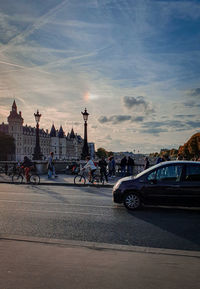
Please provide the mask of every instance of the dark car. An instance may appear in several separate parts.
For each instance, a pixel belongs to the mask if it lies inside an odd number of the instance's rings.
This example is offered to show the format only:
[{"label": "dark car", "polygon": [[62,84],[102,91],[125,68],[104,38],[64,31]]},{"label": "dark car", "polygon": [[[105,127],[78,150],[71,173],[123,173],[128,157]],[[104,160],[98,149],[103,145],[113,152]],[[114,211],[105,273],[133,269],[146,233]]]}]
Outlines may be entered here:
[{"label": "dark car", "polygon": [[116,203],[123,203],[127,209],[134,210],[139,208],[143,205],[159,205],[191,206],[200,207],[200,162],[184,161],[169,161],[167,162],[163,162],[148,169],[135,176],[127,177],[120,179],[113,188],[113,201]]}]

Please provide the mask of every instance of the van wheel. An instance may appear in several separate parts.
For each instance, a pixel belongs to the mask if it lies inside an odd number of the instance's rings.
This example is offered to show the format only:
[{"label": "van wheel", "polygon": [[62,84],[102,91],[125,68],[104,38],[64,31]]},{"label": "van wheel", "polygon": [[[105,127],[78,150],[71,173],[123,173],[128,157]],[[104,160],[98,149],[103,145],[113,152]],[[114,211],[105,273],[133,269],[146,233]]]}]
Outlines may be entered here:
[{"label": "van wheel", "polygon": [[131,210],[135,210],[140,208],[141,206],[141,200],[139,196],[137,196],[139,195],[133,192],[129,192],[131,193],[127,193],[125,196],[124,201],[124,205],[127,209]]}]

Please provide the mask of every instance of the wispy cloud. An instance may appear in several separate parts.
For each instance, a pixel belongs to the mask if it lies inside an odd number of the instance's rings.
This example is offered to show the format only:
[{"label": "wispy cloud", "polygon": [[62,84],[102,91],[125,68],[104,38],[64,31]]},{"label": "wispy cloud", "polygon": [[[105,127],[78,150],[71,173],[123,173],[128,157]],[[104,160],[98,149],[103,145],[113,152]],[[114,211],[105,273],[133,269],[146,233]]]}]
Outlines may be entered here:
[{"label": "wispy cloud", "polygon": [[[171,146],[171,140],[178,145],[185,141],[190,134],[198,129],[198,115],[200,90],[199,86],[200,70],[199,30],[200,26],[200,3],[196,1],[184,1],[126,0],[122,1],[110,0],[27,1],[20,0],[12,2],[3,0],[0,15],[0,24],[2,31],[0,38],[0,98],[1,102],[0,113],[1,120],[6,120],[5,112],[9,112],[13,98],[16,98],[18,106],[22,112],[26,123],[34,125],[33,114],[38,107],[42,114],[41,125],[49,128],[54,120],[57,127],[61,124],[68,129],[74,124],[79,132],[83,131],[81,110],[86,106],[90,113],[89,120],[89,137],[96,142],[96,148],[101,140],[111,149],[133,148],[133,141],[138,144],[144,144],[144,150],[152,150],[164,144]],[[107,138],[112,129],[112,140]]]}]

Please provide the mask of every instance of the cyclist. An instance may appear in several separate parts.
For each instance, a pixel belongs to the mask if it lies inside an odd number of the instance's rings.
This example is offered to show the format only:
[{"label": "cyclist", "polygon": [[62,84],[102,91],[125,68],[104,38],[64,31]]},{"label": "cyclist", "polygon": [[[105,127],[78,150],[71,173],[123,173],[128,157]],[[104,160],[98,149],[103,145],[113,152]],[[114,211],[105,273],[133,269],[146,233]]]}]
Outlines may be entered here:
[{"label": "cyclist", "polygon": [[32,168],[33,168],[33,164],[30,159],[26,156],[25,155],[24,160],[22,164],[22,168],[24,168],[26,180],[27,184],[30,180],[30,175],[29,173]]},{"label": "cyclist", "polygon": [[87,156],[86,159],[87,163],[86,164],[83,168],[83,170],[88,169],[89,169],[89,182],[92,182],[94,175],[94,174],[96,170],[96,166],[95,166],[93,161],[91,160],[89,156]]}]

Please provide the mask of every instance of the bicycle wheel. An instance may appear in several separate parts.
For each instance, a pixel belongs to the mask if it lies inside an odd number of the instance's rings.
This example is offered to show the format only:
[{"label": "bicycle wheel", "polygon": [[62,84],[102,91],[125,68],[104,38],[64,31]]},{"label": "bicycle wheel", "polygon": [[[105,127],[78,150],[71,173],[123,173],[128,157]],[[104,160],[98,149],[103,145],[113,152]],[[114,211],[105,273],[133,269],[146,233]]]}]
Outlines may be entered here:
[{"label": "bicycle wheel", "polygon": [[40,179],[39,175],[35,174],[32,174],[30,177],[30,183],[36,185],[40,183]]},{"label": "bicycle wheel", "polygon": [[12,177],[12,182],[16,184],[21,184],[23,181],[23,176],[19,174],[14,174]]},{"label": "bicycle wheel", "polygon": [[85,177],[81,175],[78,175],[74,177],[74,184],[85,184],[86,182],[86,181]]}]

